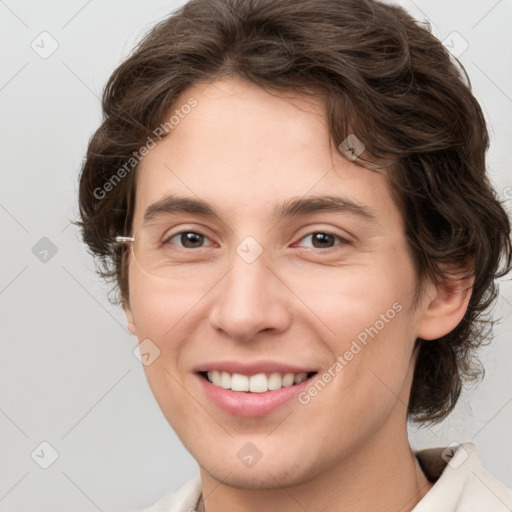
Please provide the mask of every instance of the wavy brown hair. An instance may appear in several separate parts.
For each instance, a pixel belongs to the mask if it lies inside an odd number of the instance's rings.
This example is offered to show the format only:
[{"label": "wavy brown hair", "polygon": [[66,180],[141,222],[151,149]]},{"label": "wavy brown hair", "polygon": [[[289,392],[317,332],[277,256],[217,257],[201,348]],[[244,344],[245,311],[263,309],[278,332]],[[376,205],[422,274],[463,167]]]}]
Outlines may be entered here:
[{"label": "wavy brown hair", "polygon": [[474,380],[482,372],[474,350],[491,336],[490,307],[497,295],[496,279],[509,271],[511,262],[510,227],[508,217],[486,175],[486,157],[489,141],[485,120],[462,64],[453,59],[438,39],[400,8],[371,0],[191,0],[149,31],[130,56],[112,74],[103,93],[103,121],[90,140],[80,179],[79,200],[83,239],[97,259],[99,274],[114,282],[118,303],[129,300],[124,247],[112,243],[115,236],[131,233],[137,166],[131,171],[125,166],[176,106],[176,98],[194,83],[230,76],[240,76],[268,90],[313,94],[324,102],[332,139],[337,145],[350,134],[355,134],[367,148],[358,163],[374,170],[376,163],[386,160],[385,175],[404,220],[408,244],[420,285],[428,280],[474,278],[471,298],[464,318],[452,332],[435,341],[416,340],[417,358],[408,411],[410,419],[421,422],[441,421],[455,406],[464,382]]}]

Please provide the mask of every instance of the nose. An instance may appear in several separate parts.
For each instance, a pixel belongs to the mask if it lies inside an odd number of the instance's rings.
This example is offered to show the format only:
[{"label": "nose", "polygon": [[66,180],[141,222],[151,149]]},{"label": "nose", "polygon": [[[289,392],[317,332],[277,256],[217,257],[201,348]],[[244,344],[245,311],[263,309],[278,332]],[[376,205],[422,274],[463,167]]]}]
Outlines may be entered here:
[{"label": "nose", "polygon": [[209,316],[210,324],[214,329],[237,341],[253,341],[261,331],[278,333],[283,332],[289,327],[291,320],[291,308],[288,302],[290,298],[286,287],[269,266],[263,254],[254,261],[249,262],[235,253],[232,259],[231,270],[216,288],[216,292],[212,300],[212,305]]}]

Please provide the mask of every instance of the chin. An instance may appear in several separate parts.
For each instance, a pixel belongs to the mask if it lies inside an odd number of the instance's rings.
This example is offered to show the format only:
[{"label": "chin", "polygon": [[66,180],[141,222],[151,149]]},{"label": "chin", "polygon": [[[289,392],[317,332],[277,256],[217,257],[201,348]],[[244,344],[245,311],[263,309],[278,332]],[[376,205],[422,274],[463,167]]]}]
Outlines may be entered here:
[{"label": "chin", "polygon": [[299,460],[295,464],[285,460],[276,461],[263,458],[252,467],[246,468],[237,459],[234,461],[223,461],[219,464],[216,464],[211,461],[199,462],[201,470],[207,473],[217,481],[234,488],[255,490],[274,489],[302,484],[314,478],[315,474],[314,462],[308,467],[307,462],[303,460]]}]

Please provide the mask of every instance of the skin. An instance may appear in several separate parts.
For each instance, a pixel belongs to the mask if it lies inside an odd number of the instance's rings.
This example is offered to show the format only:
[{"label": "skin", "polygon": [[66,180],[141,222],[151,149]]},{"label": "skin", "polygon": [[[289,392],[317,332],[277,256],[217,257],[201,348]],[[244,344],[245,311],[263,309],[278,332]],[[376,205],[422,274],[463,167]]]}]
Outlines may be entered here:
[{"label": "skin", "polygon": [[[238,78],[226,78],[207,84],[195,84],[175,103],[182,106],[192,95],[199,104],[140,162],[133,229],[136,234],[148,206],[173,193],[210,202],[220,216],[212,219],[183,213],[174,218],[172,234],[187,230],[206,235],[201,257],[194,248],[177,247],[188,260],[176,266],[172,279],[155,278],[144,272],[132,257],[129,264],[129,299],[125,305],[129,330],[140,340],[151,339],[161,353],[145,370],[149,384],[164,415],[199,465],[207,512],[240,511],[411,510],[432,487],[417,464],[407,438],[407,406],[415,359],[412,347],[417,336],[430,341],[451,331],[461,321],[468,304],[467,284],[449,293],[445,283],[429,283],[417,307],[412,307],[417,284],[413,263],[407,249],[403,223],[383,175],[362,168],[344,157],[330,139],[321,101],[299,95],[271,93]],[[293,399],[265,417],[243,418],[221,410],[205,396],[193,368],[212,360],[273,360],[326,371],[364,329],[372,325],[397,302],[403,307],[306,406]],[[333,195],[350,199],[375,213],[373,222],[353,214],[323,211],[278,221],[272,216],[274,205],[295,197]],[[250,264],[237,254],[236,247],[249,235],[265,250]],[[236,453],[250,441],[263,456],[252,468],[241,463]],[[348,240],[346,244],[333,237],[330,252],[315,246],[310,234],[329,232]]]}]

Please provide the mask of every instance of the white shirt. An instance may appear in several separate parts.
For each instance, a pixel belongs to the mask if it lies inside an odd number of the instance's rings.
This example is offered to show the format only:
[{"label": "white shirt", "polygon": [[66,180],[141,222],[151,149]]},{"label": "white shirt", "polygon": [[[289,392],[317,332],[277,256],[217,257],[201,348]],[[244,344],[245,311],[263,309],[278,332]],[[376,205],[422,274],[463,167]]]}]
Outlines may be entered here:
[{"label": "white shirt", "polygon": [[[415,455],[428,479],[435,483],[431,489],[415,507],[412,512],[512,512],[512,492],[503,484],[482,468],[476,447],[473,443],[468,442],[453,448],[437,448],[418,451]],[[167,494],[151,507],[143,509],[139,512],[195,512],[201,493],[201,478],[197,477],[183,485],[177,492]]]}]

